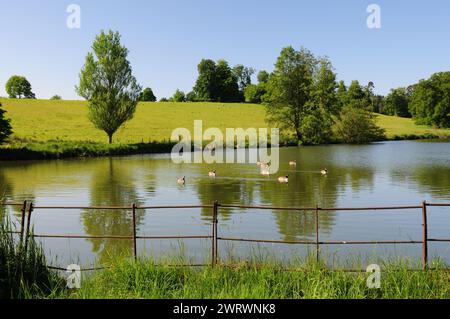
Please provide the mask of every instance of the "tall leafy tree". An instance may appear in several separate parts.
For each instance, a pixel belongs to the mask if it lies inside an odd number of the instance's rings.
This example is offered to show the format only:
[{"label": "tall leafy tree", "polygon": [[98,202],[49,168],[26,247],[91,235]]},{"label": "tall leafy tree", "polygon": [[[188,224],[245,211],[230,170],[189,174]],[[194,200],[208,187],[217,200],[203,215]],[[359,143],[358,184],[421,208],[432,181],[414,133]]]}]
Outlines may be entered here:
[{"label": "tall leafy tree", "polygon": [[347,103],[349,103],[363,107],[365,108],[369,105],[359,102],[365,100],[366,96],[367,96],[366,93],[363,88],[360,84],[358,80],[353,80],[348,88],[347,93]]},{"label": "tall leafy tree", "polygon": [[336,75],[333,70],[331,62],[326,58],[321,58],[318,63],[317,71],[314,76],[313,101],[313,107],[322,109],[326,113],[331,115],[332,114],[337,115],[339,112],[338,102],[337,98],[336,91],[338,87],[336,80]]},{"label": "tall leafy tree", "polygon": [[15,75],[10,77],[5,86],[6,91],[10,98],[23,98],[34,99],[36,95],[32,92],[32,88],[30,83],[26,78],[22,76]]},{"label": "tall leafy tree", "polygon": [[281,129],[292,131],[299,142],[310,143],[320,143],[325,136],[316,136],[321,132],[327,132],[332,124],[331,116],[336,106],[336,86],[335,76],[328,58],[316,58],[311,52],[304,48],[297,51],[291,46],[283,49],[275,65],[275,69],[271,76],[267,85],[268,92],[265,97],[269,121],[276,123]]},{"label": "tall leafy tree", "polygon": [[338,85],[337,92],[337,94],[336,92],[339,108],[342,108],[346,103],[347,105],[348,99],[347,92],[347,88],[344,81],[342,80],[341,80]]},{"label": "tall leafy tree", "polygon": [[389,115],[393,115],[401,117],[410,117],[411,115],[409,112],[409,99],[406,88],[399,88],[395,89],[392,89],[389,94],[384,98],[384,104],[383,113]]},{"label": "tall leafy tree", "polygon": [[5,118],[5,114],[6,112],[2,107],[1,102],[0,105],[0,144],[1,144],[12,134],[12,130],[9,119]]},{"label": "tall leafy tree", "polygon": [[202,101],[225,102],[236,102],[240,100],[240,96],[238,83],[238,79],[225,60],[220,60],[216,62],[208,59],[203,59],[198,66],[198,72],[199,74],[193,89],[197,100]]},{"label": "tall leafy tree", "polygon": [[151,88],[147,87],[141,92],[139,100],[143,102],[155,102],[157,99],[153,92]]},{"label": "tall leafy tree", "polygon": [[87,53],[85,64],[82,69],[79,76],[80,80],[77,90],[78,94],[88,100],[89,114],[89,118],[96,128],[103,130],[108,136],[109,143],[112,143],[113,134],[118,130],[121,125],[132,118],[135,112],[140,95],[141,89],[132,73],[131,65],[127,59],[128,49],[120,44],[120,33],[111,31],[106,34],[103,30],[96,38],[92,46],[93,52]]},{"label": "tall leafy tree", "polygon": [[207,59],[202,59],[197,67],[198,71],[198,77],[195,85],[193,89],[198,100],[201,101],[214,101],[217,97],[217,89],[218,91],[216,76],[216,64],[213,60]]},{"label": "tall leafy tree", "polygon": [[270,80],[269,79],[270,74],[266,71],[264,70],[260,70],[257,75],[257,79],[259,84],[266,83]]},{"label": "tall leafy tree", "polygon": [[418,84],[414,85],[412,92],[411,100],[409,106],[409,110],[416,122],[420,124],[432,125],[445,128],[450,127],[450,72],[434,73],[428,80],[421,80]]},{"label": "tall leafy tree", "polygon": [[234,74],[227,61],[222,59],[217,61],[216,70],[216,77],[218,92],[215,101],[222,102],[236,102],[240,101],[240,95],[237,76]]},{"label": "tall leafy tree", "polygon": [[302,120],[308,113],[308,103],[312,98],[312,90],[314,83],[314,74],[317,61],[313,54],[305,48],[301,48],[299,52],[290,46],[282,49],[275,65],[275,69],[268,83],[267,110],[268,120],[278,125],[279,128],[285,130],[293,130],[298,141],[302,140],[301,126]]},{"label": "tall leafy tree", "polygon": [[255,72],[254,68],[248,67],[243,66],[245,65],[238,64],[232,70],[238,82],[238,86],[239,90],[243,93],[245,90],[247,86],[251,84],[251,77]]}]

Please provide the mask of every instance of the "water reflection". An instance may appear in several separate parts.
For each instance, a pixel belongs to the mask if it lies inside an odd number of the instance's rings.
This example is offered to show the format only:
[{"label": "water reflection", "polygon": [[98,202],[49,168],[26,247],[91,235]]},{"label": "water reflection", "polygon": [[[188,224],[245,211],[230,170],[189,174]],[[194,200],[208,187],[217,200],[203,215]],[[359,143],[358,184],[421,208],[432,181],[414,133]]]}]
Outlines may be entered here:
[{"label": "water reflection", "polygon": [[[324,207],[363,206],[418,203],[424,199],[436,201],[450,201],[450,143],[391,142],[360,146],[337,145],[316,147],[284,148],[280,150],[280,172],[275,176],[268,177],[261,176],[256,164],[223,164],[211,165],[201,164],[177,165],[172,163],[169,156],[142,156],[33,162],[0,162],[0,196],[17,203],[26,199],[39,204],[52,205],[68,205],[123,206],[135,203],[139,205],[196,204],[210,205],[216,200],[224,204],[233,204],[313,207],[317,205]],[[287,240],[312,239],[315,234],[315,220],[313,212],[299,212],[220,209],[220,221],[240,236],[252,238],[279,238]],[[45,220],[44,211],[40,217],[40,233],[54,233],[55,225],[64,224],[65,228],[60,230],[69,233],[84,231],[88,236],[110,235],[129,236],[132,232],[131,212],[104,210],[86,211],[77,215],[79,224],[74,225],[67,223],[66,215],[56,212]],[[361,230],[373,227],[377,232],[377,238],[401,236],[416,238],[417,233],[402,233],[402,225],[411,221],[401,216],[394,220],[398,225],[398,233],[392,235],[392,220],[351,215],[342,216],[334,212],[321,212],[320,217],[321,236],[337,236],[334,230],[344,231],[343,237],[357,240],[362,238]],[[89,249],[105,261],[110,254],[132,253],[131,240],[97,239],[88,241]],[[187,226],[182,224],[188,219],[171,220],[169,216],[182,216],[170,213],[155,216],[146,223],[146,217],[151,213],[137,212],[137,223],[140,232],[145,232],[147,227],[157,227],[164,223],[177,225],[177,231],[184,234]],[[202,233],[209,224],[212,213],[212,209],[184,212],[191,215],[196,224],[189,229],[193,233]],[[434,236],[443,238],[450,227],[450,220],[443,216],[433,220],[440,227]],[[187,175],[187,184],[182,187],[176,184],[177,177]],[[289,175],[289,184],[277,183],[277,176]],[[213,169],[218,170],[217,178],[208,178],[208,172]],[[20,216],[20,207],[5,210]],[[328,176],[322,176],[319,171],[325,167],[329,170]],[[293,160],[297,160],[297,167],[291,167],[288,163]]]},{"label": "water reflection", "polygon": [[[130,167],[122,166],[120,161],[109,158],[102,162],[96,168],[92,175],[90,183],[90,206],[130,206],[133,202],[138,206],[142,204],[137,193],[135,176]],[[92,236],[128,236],[132,235],[132,213],[128,210],[84,210],[81,215],[86,233]],[[132,244],[130,240],[124,239],[90,239],[92,246],[92,251],[96,253],[100,256],[100,261],[104,261],[108,256],[121,254],[122,255],[130,254],[132,250]],[[137,211],[136,216],[136,223],[138,230],[143,216],[143,211]]]}]

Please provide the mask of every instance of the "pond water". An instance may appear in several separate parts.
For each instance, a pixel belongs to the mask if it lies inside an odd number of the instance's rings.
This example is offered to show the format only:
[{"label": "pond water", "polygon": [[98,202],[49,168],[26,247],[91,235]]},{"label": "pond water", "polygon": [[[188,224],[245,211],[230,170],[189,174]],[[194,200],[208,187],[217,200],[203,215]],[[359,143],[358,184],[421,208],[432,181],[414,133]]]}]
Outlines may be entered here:
[{"label": "pond water", "polygon": [[[450,141],[401,141],[359,146],[337,145],[280,149],[280,172],[275,176],[263,177],[256,164],[173,164],[169,155],[151,155],[105,158],[15,162],[0,162],[0,195],[11,201],[32,200],[35,205],[80,205],[84,206],[105,205],[172,205],[197,204],[210,205],[216,200],[223,204],[267,205],[305,207],[353,207],[399,205],[420,205],[423,200],[437,203],[450,202]],[[402,211],[326,212],[320,214],[320,241],[422,240],[422,218],[420,208]],[[313,212],[296,212],[250,209],[223,209],[219,210],[219,236],[279,240],[315,240],[315,220]],[[32,220],[36,234],[111,235],[130,235],[132,230],[131,212],[103,210],[49,210],[41,209],[34,212]],[[190,235],[210,235],[212,210],[208,208],[196,209],[159,209],[137,212],[138,234],[147,236]],[[132,253],[131,240],[107,239],[48,239],[41,240],[52,262],[60,266],[76,263],[86,266],[107,261],[112,255]],[[321,248],[321,256],[332,263],[354,255],[368,263],[371,259],[399,256],[420,260],[422,244],[406,245],[391,245],[326,245]],[[302,245],[262,244],[231,242],[219,242],[220,258],[244,258],[263,255],[282,260],[305,255],[309,248]],[[202,239],[182,240],[138,240],[139,254],[168,255],[181,251],[192,262],[204,262],[210,258],[210,240]],[[450,208],[429,207],[429,238],[448,238],[450,233]],[[440,257],[450,262],[450,243],[429,243],[430,257]],[[15,218],[20,216],[19,208],[3,208],[3,215],[9,214]],[[276,177],[289,174],[289,184],[279,183]],[[180,186],[176,181],[179,176],[186,176],[186,185]],[[217,170],[216,179],[208,177],[208,170]],[[329,172],[328,176],[322,176],[319,171],[326,166]],[[289,165],[291,160],[297,160],[296,168]]]}]

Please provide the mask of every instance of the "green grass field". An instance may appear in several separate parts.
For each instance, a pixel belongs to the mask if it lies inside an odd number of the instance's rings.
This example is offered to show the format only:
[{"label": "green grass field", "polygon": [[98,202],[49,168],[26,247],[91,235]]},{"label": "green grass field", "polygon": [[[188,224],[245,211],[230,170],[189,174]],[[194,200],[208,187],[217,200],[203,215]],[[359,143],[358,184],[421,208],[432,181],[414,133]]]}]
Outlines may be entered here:
[{"label": "green grass field", "polygon": [[[183,127],[193,130],[193,121],[199,119],[203,120],[203,127],[217,127],[223,130],[227,127],[240,127],[244,128],[253,127],[266,127],[264,106],[252,104],[191,103],[139,103],[135,117],[120,129],[114,137],[114,142],[125,143],[136,143],[152,141],[163,142],[169,140],[173,129]],[[14,131],[14,137],[27,140],[44,142],[50,140],[79,141],[107,142],[106,135],[91,124],[87,118],[87,102],[79,101],[20,100],[0,99],[0,101],[7,112],[7,116],[11,118]],[[379,125],[386,129],[387,138],[406,136],[421,136],[432,135],[444,137],[450,135],[450,129],[435,129],[430,127],[417,125],[410,119],[379,115],[378,120]]]},{"label": "green grass field", "polygon": [[[173,129],[180,127],[185,127],[193,131],[193,120],[203,120],[203,125],[205,129],[209,127],[217,127],[223,130],[227,127],[267,127],[264,120],[265,112],[263,106],[247,104],[191,103],[140,103],[133,119],[125,124],[114,136],[114,142],[127,143],[136,143],[152,141],[164,142],[169,140]],[[107,142],[106,134],[93,126],[87,118],[87,102],[79,101],[18,100],[1,99],[0,101],[7,112],[7,116],[11,119],[15,137],[37,141],[45,141],[58,139],[68,141],[84,141]]]}]

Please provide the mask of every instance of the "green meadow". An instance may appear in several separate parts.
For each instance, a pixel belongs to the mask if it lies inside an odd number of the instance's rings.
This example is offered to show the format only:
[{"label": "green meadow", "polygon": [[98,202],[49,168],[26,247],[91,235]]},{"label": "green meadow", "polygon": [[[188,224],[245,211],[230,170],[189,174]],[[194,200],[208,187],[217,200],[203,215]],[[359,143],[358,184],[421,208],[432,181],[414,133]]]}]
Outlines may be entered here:
[{"label": "green meadow", "polygon": [[[228,127],[266,127],[264,109],[261,105],[233,103],[203,103],[141,102],[138,106],[133,119],[122,126],[114,136],[114,143],[138,143],[152,141],[163,142],[169,140],[173,130],[179,127],[187,128],[193,132],[193,126],[194,120],[202,120],[204,128],[217,127],[224,131]],[[17,100],[4,99],[0,100],[7,113],[7,117],[11,118],[14,131],[14,137],[27,140],[44,142],[51,140],[107,142],[106,134],[94,127],[87,117],[87,103],[83,101],[18,100]]]},{"label": "green meadow", "polygon": [[[10,144],[3,147],[2,152],[2,159],[52,158],[60,157],[133,154],[155,152],[165,152],[171,150],[170,138],[173,130],[179,127],[186,128],[193,132],[194,120],[203,120],[203,129],[215,126],[224,132],[227,127],[231,128],[268,127],[265,118],[265,111],[264,106],[255,104],[233,103],[212,103],[200,102],[196,103],[148,102],[139,103],[133,119],[122,126],[114,136],[114,145],[106,145],[107,138],[105,133],[95,128],[88,119],[87,103],[83,101],[41,100],[17,99],[0,99],[11,121],[14,132]],[[381,115],[377,115],[378,124],[386,130],[386,138],[391,139],[410,139],[439,137],[444,138],[450,137],[450,129],[436,129],[428,126],[416,125],[412,119]]]}]

